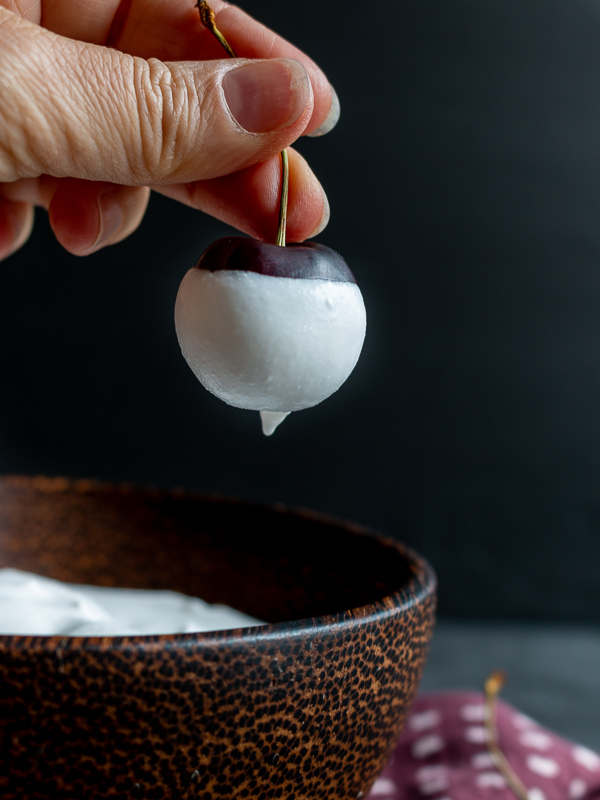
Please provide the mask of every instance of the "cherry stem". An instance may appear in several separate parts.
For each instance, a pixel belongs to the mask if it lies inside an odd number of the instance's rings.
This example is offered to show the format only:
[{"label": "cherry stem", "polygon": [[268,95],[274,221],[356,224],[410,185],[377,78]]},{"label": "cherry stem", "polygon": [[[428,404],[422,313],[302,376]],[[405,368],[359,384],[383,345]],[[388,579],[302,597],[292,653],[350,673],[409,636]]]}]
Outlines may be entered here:
[{"label": "cherry stem", "polygon": [[[280,246],[285,246],[286,242],[286,232],[287,212],[289,188],[289,165],[287,153],[284,149],[281,153],[281,159],[282,169],[278,228],[276,240],[276,244]],[[206,0],[198,0],[195,6],[198,10],[202,24],[211,32],[227,52],[230,57],[237,58],[236,54],[216,25],[215,20],[215,13]]]},{"label": "cherry stem", "polygon": [[505,673],[497,671],[491,674],[484,683],[485,703],[485,725],[487,749],[496,767],[508,786],[519,800],[528,800],[529,792],[521,780],[514,771],[499,746],[496,722],[496,705],[498,696],[506,681]]},{"label": "cherry stem", "polygon": [[281,159],[282,169],[279,214],[279,220],[276,244],[280,246],[285,246],[286,242],[286,233],[287,213],[288,201],[289,179],[289,165],[287,151],[283,150],[281,153]]},{"label": "cherry stem", "polygon": [[213,34],[231,57],[236,58],[237,56],[223,35],[218,29],[215,22],[215,13],[206,0],[198,0],[195,6],[199,12],[201,21],[206,28]]}]

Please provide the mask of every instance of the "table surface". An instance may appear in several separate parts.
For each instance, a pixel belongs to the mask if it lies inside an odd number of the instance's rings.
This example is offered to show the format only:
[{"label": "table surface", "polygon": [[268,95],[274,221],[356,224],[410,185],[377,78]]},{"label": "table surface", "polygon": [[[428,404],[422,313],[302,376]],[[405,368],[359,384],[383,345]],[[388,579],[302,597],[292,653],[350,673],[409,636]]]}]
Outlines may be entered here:
[{"label": "table surface", "polygon": [[490,672],[500,668],[508,674],[508,680],[502,698],[557,734],[600,751],[600,628],[573,625],[477,623],[440,620],[438,624],[421,688],[421,692],[451,689],[479,689]]}]

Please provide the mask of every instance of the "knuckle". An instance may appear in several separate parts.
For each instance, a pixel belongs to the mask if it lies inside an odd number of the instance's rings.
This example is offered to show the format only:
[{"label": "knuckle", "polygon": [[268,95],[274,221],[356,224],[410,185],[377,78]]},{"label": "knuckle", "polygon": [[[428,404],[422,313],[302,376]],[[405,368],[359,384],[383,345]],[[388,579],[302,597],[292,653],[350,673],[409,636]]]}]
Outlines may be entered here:
[{"label": "knuckle", "polygon": [[144,183],[159,183],[172,177],[178,166],[191,124],[194,111],[194,91],[187,76],[181,71],[155,59],[144,61],[136,60],[134,81],[139,129],[140,165],[145,174],[140,176]]}]

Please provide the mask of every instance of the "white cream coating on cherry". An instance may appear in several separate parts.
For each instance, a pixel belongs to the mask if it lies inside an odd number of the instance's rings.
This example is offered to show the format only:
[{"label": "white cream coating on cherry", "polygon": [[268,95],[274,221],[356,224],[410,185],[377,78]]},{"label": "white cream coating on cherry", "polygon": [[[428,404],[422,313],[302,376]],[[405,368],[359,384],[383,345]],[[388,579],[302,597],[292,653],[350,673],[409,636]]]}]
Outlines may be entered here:
[{"label": "white cream coating on cherry", "polygon": [[176,300],[175,319],[177,333],[184,357],[203,386],[230,405],[262,412],[264,434],[270,435],[278,424],[291,412],[314,406],[335,392],[347,378],[357,362],[365,336],[366,316],[362,295],[356,284],[342,281],[278,277],[251,272],[224,269],[214,272],[193,267],[184,277]]}]

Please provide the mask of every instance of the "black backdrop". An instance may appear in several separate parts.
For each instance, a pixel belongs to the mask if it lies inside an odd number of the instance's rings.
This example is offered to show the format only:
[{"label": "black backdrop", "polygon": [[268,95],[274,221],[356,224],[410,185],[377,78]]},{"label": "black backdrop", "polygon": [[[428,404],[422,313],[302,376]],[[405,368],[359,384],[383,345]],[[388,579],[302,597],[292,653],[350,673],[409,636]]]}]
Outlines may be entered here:
[{"label": "black backdrop", "polygon": [[431,559],[441,580],[441,611],[445,615],[600,619],[600,2],[587,0],[416,0],[362,4],[325,0],[309,5],[270,0],[248,0],[246,9],[300,45],[325,67],[340,96],[343,112],[339,127],[327,137],[298,144],[329,192],[333,217],[321,240],[343,253],[361,283],[368,310],[368,335],[360,363],[343,390],[319,407],[292,416],[270,440],[261,436],[257,415],[228,408],[201,389],[179,354],[171,316],[178,283],[207,244],[230,229],[196,212],[156,196],[141,229],[126,242],[84,260],[69,256],[55,244],[42,211],[32,239],[19,253],[0,265],[0,471],[76,475],[191,488],[316,508],[384,530],[412,544]]}]

